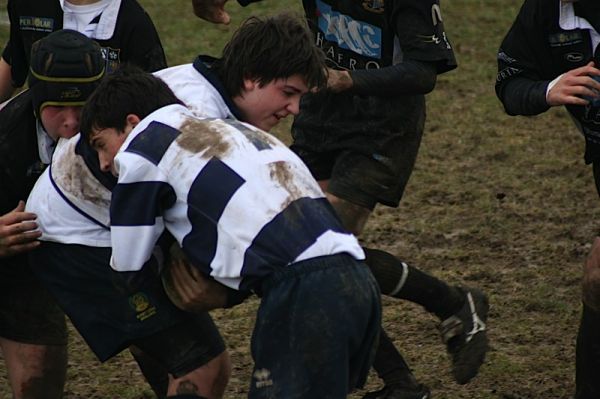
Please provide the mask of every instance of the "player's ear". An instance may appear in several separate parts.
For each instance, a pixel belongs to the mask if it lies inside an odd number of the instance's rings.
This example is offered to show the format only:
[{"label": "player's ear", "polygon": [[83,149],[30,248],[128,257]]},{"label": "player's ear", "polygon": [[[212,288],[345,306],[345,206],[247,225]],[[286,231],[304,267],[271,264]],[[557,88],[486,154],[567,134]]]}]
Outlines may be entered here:
[{"label": "player's ear", "polygon": [[258,81],[256,79],[244,78],[243,83],[243,91],[247,92],[251,91],[258,85]]},{"label": "player's ear", "polygon": [[140,121],[140,119],[137,115],[133,114],[128,114],[126,118],[126,124],[124,132],[128,134],[132,130],[137,126],[137,125]]}]

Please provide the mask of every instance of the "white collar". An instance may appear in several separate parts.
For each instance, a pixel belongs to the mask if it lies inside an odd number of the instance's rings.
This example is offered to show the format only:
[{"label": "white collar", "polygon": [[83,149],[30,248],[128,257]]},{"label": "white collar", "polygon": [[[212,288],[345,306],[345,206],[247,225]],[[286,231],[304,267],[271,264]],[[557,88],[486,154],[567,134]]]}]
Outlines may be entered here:
[{"label": "white collar", "polygon": [[[112,0],[105,10],[103,11],[95,31],[90,38],[100,40],[108,40],[113,36],[117,21],[122,0]],[[64,10],[64,4],[65,0],[59,0],[62,9]]]},{"label": "white collar", "polygon": [[590,30],[591,42],[592,40],[592,48],[595,49],[600,42],[600,35],[590,23],[584,18],[579,17],[575,14],[573,2],[565,2],[561,0],[559,3],[559,24],[560,28],[565,30],[582,29]]},{"label": "white collar", "polygon": [[37,135],[38,151],[39,156],[41,161],[45,164],[50,164],[56,145],[56,143],[48,134],[44,128],[40,120],[37,118],[36,131]]}]

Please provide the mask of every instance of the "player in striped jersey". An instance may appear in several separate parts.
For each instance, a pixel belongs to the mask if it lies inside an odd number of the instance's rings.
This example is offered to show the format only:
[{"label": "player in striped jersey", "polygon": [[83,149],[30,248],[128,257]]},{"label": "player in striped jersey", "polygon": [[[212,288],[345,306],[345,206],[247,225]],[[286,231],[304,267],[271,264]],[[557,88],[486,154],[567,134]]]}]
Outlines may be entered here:
[{"label": "player in striped jersey", "polygon": [[367,376],[379,331],[380,315],[379,289],[368,268],[360,262],[364,254],[356,239],[342,227],[319,187],[304,164],[285,145],[266,133],[234,121],[197,119],[173,97],[173,104],[157,109],[151,101],[139,101],[139,97],[148,98],[171,90],[161,81],[149,74],[120,74],[109,77],[90,98],[81,120],[82,137],[91,142],[98,152],[102,169],[118,173],[118,183],[113,191],[111,205],[112,267],[120,271],[140,271],[151,255],[153,247],[165,226],[176,239],[194,266],[207,276],[232,289],[253,291],[262,297],[252,340],[252,352],[255,364],[249,398],[280,397],[290,398],[343,397],[352,389],[363,384]]}]

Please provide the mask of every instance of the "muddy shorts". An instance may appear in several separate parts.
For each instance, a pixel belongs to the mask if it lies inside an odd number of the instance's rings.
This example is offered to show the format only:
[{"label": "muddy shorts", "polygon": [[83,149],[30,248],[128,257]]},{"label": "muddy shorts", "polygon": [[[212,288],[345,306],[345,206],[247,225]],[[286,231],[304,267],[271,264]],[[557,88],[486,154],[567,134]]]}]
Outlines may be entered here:
[{"label": "muddy shorts", "polygon": [[105,361],[131,345],[135,345],[159,362],[173,375],[181,376],[207,363],[226,349],[217,328],[208,314],[192,314],[178,309],[170,302],[163,289],[161,280],[155,273],[140,274],[134,286],[125,279],[125,273],[114,272],[109,265],[111,249],[70,244],[45,242],[32,254],[33,270],[40,280],[55,297],[76,328],[100,361]]},{"label": "muddy shorts", "polygon": [[67,334],[65,318],[63,313],[52,296],[40,284],[29,267],[26,256],[19,256],[10,258],[4,258],[0,263],[0,336],[17,342],[40,345],[67,345]]},{"label": "muddy shorts", "polygon": [[363,385],[371,366],[380,330],[381,313],[380,294],[376,283],[367,266],[344,254],[317,258],[297,263],[286,267],[266,280],[262,287],[262,297],[251,342],[252,355],[255,363],[248,398],[345,398],[348,392]]},{"label": "muddy shorts", "polygon": [[398,206],[414,167],[422,136],[422,130],[408,134],[403,134],[372,138],[359,145],[355,143],[347,148],[336,148],[344,145],[339,142],[331,146],[334,149],[327,151],[327,145],[316,146],[320,149],[315,151],[314,145],[308,146],[294,144],[290,147],[303,161],[309,168],[316,180],[329,180],[328,192],[340,198],[369,209],[373,209],[378,202],[393,207]]}]

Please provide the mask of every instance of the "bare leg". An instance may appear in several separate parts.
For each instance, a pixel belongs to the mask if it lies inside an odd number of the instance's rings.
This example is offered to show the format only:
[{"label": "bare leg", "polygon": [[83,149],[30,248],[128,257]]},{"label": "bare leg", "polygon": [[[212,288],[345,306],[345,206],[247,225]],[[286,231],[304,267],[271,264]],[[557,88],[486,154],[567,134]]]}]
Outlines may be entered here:
[{"label": "bare leg", "polygon": [[223,397],[231,372],[231,363],[228,352],[225,351],[210,361],[206,364],[183,376],[178,378],[172,378],[170,382],[167,395],[172,396],[180,394],[187,394],[198,395],[210,399],[219,399]]},{"label": "bare leg", "polygon": [[38,345],[21,343],[0,337],[0,344],[5,360],[14,399],[57,399],[62,397],[66,377],[67,355],[67,345]]}]

